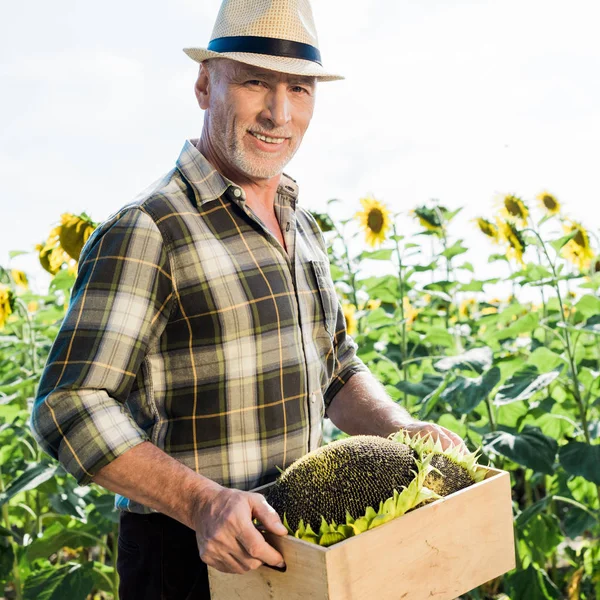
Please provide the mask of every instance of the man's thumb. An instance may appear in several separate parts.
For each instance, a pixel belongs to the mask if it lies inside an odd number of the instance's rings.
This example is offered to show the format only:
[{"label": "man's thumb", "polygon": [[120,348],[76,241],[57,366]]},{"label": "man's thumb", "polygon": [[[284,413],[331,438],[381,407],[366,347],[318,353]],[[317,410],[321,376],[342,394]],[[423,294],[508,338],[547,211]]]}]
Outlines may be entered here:
[{"label": "man's thumb", "polygon": [[278,535],[286,535],[288,532],[286,528],[281,521],[277,513],[267,502],[265,498],[259,495],[259,497],[253,499],[253,517],[259,520],[263,527],[269,531]]}]

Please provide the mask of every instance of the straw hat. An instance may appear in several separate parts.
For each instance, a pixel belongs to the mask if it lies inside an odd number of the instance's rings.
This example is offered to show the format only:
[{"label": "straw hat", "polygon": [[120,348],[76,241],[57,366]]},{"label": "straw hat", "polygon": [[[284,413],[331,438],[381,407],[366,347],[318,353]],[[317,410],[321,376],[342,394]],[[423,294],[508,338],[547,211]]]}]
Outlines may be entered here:
[{"label": "straw hat", "polygon": [[223,0],[212,34],[208,48],[184,48],[184,53],[197,62],[212,58],[222,57],[280,72],[292,74],[317,77],[321,81],[343,80],[343,76],[327,72],[322,66],[312,11],[309,0]]}]

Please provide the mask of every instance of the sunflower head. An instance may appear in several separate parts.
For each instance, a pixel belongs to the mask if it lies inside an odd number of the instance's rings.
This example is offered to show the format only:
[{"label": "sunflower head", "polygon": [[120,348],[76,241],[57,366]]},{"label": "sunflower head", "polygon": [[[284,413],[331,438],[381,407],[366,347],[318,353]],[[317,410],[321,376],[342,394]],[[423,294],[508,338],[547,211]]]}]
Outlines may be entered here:
[{"label": "sunflower head", "polygon": [[22,290],[26,290],[28,287],[28,279],[25,273],[19,270],[13,269],[10,273],[15,285]]},{"label": "sunflower head", "polygon": [[403,308],[404,318],[407,328],[410,329],[412,325],[415,321],[419,313],[419,310],[413,307],[408,297],[404,295],[403,300]]},{"label": "sunflower head", "polygon": [[0,329],[3,329],[9,316],[11,315],[14,309],[14,296],[12,290],[8,287],[4,285],[0,284]]},{"label": "sunflower head", "polygon": [[505,195],[502,199],[501,203],[502,205],[502,214],[507,218],[515,221],[523,226],[527,225],[529,213],[529,209],[521,198],[515,195]]},{"label": "sunflower head", "polygon": [[563,256],[575,265],[581,270],[587,270],[590,266],[591,262],[595,255],[590,245],[589,235],[586,229],[578,222],[572,220],[565,222],[564,233],[573,235],[572,239],[562,248]]},{"label": "sunflower head", "polygon": [[545,213],[549,215],[554,215],[560,213],[561,206],[559,202],[555,196],[546,191],[542,191],[537,197],[540,206]]},{"label": "sunflower head", "polygon": [[326,232],[334,230],[334,224],[330,216],[326,213],[322,213],[314,211],[309,211],[317,223],[322,232]]},{"label": "sunflower head", "polygon": [[490,238],[497,243],[500,241],[500,232],[498,226],[492,222],[484,218],[479,217],[475,220],[481,232]]},{"label": "sunflower head", "polygon": [[372,197],[360,198],[360,201],[364,210],[357,212],[355,216],[359,221],[360,226],[364,229],[366,237],[366,241],[369,246],[374,247],[378,246],[385,240],[387,232],[391,225],[390,213],[384,204]]},{"label": "sunflower head", "polygon": [[356,311],[356,307],[350,303],[342,303],[342,308],[346,323],[346,328],[348,335],[353,336],[357,333],[357,320],[355,315]]},{"label": "sunflower head", "polygon": [[86,215],[75,215],[68,213],[61,215],[61,223],[59,233],[59,243],[63,250],[74,260],[78,260],[82,249],[85,243],[96,227],[96,224],[91,221]]},{"label": "sunflower head", "polygon": [[468,319],[473,315],[477,305],[477,302],[475,298],[470,298],[462,301],[459,306],[459,315],[464,319]]},{"label": "sunflower head", "polygon": [[423,227],[429,231],[432,231],[439,234],[442,233],[445,227],[445,218],[449,211],[444,206],[437,206],[430,208],[424,205],[414,209],[412,213]]},{"label": "sunflower head", "polygon": [[507,255],[524,265],[523,254],[526,248],[526,244],[523,236],[514,223],[507,221],[498,220],[498,226],[502,240],[507,244]]}]

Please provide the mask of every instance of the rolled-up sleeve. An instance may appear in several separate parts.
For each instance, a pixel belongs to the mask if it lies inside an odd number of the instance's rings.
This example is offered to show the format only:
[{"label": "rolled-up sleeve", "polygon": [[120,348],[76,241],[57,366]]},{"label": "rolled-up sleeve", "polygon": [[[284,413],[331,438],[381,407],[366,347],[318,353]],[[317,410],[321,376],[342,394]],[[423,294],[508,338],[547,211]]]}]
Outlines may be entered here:
[{"label": "rolled-up sleeve", "polygon": [[347,382],[355,373],[362,372],[370,372],[369,368],[363,362],[356,353],[358,346],[351,336],[347,332],[345,318],[340,301],[338,298],[337,320],[336,331],[334,340],[335,362],[335,369],[330,383],[324,394],[324,399],[325,411],[327,409],[336,395]]},{"label": "rolled-up sleeve", "polygon": [[161,334],[167,323],[174,293],[169,262],[161,234],[153,220],[138,206],[127,207],[99,227],[88,240],[81,254],[77,278],[72,293],[70,304],[45,366],[34,403],[30,424],[34,436],[44,450],[63,465],[81,485],[87,484],[101,468],[134,446],[149,439],[145,431],[135,422],[125,404],[137,377],[149,347]]}]

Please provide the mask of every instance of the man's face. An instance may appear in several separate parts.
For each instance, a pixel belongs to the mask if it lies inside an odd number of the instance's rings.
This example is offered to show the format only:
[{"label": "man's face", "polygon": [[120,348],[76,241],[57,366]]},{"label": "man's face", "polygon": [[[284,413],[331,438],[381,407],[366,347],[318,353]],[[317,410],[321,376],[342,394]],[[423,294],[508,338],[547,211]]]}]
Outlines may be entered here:
[{"label": "man's face", "polygon": [[229,167],[252,179],[269,179],[280,174],[297,150],[313,115],[316,87],[315,78],[284,74],[225,59],[219,59],[210,64],[205,122],[210,146],[224,167]]}]

